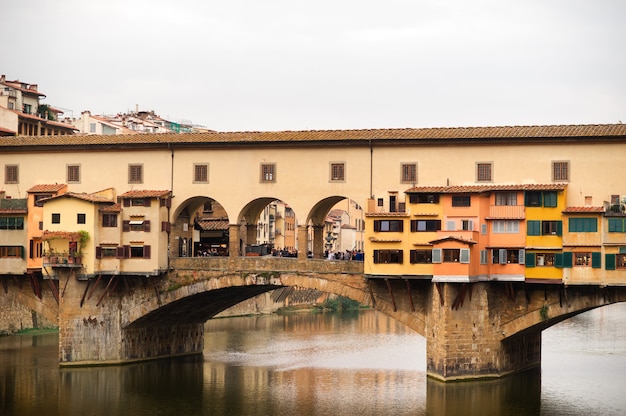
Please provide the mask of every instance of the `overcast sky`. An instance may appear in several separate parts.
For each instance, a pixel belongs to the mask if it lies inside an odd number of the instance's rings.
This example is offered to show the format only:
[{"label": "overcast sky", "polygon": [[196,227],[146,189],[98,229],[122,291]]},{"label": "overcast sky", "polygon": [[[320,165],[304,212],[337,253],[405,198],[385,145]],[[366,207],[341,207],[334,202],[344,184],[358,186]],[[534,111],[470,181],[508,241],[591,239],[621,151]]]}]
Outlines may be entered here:
[{"label": "overcast sky", "polygon": [[186,120],[218,131],[270,131],[293,130],[608,123],[626,122],[626,0],[269,0],[30,0],[4,2],[0,7],[3,35],[0,41],[0,74],[29,83],[36,83],[47,97],[43,102],[66,110],[66,116],[78,117],[84,109],[96,114],[113,114],[135,109],[150,110],[172,120]]}]

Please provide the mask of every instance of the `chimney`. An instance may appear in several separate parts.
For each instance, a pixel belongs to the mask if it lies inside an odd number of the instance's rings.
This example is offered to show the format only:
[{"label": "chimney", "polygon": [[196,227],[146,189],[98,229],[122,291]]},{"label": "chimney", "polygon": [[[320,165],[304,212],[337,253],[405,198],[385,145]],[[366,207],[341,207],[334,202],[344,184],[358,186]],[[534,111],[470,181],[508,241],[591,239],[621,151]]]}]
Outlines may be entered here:
[{"label": "chimney", "polygon": [[6,81],[6,77],[3,73],[1,76],[0,74],[0,83],[4,83]]},{"label": "chimney", "polygon": [[36,91],[38,90],[38,84],[30,84],[29,86],[29,90]]}]

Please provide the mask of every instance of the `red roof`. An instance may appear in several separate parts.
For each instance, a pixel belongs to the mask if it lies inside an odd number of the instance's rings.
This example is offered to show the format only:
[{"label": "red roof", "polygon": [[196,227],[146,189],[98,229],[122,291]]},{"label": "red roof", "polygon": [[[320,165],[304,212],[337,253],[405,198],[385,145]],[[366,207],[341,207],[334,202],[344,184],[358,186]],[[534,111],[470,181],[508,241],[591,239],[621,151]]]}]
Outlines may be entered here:
[{"label": "red roof", "polygon": [[40,184],[34,186],[27,190],[27,193],[44,193],[57,192],[61,190],[67,186],[66,184]]},{"label": "red roof", "polygon": [[476,193],[502,191],[533,191],[556,190],[562,190],[566,188],[567,184],[514,184],[500,185],[495,184],[491,185],[470,185],[448,186],[416,186],[405,191],[405,193],[456,193]]},{"label": "red roof", "polygon": [[569,213],[571,214],[580,213],[604,213],[605,211],[604,207],[584,206],[580,206],[582,207],[568,207],[561,212],[565,213]]},{"label": "red roof", "polygon": [[124,193],[119,196],[121,198],[155,198],[166,197],[170,195],[170,190],[132,190]]}]

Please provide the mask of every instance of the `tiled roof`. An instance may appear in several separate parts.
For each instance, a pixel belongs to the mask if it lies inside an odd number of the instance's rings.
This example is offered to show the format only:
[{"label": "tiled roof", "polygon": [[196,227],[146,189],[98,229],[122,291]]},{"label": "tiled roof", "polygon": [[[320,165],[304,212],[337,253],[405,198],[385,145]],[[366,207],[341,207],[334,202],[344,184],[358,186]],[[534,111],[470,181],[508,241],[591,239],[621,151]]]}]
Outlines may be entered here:
[{"label": "tiled roof", "polygon": [[99,210],[101,212],[117,212],[115,213],[121,212],[121,204],[117,203],[115,204],[101,207]]},{"label": "tiled roof", "polygon": [[40,184],[32,187],[27,190],[27,193],[44,193],[57,192],[61,190],[66,187],[66,184]]},{"label": "tiled roof", "polygon": [[585,206],[577,207],[571,206],[573,207],[568,207],[563,210],[562,212],[564,213],[568,213],[572,214],[577,213],[602,213],[606,212],[604,207]]},{"label": "tiled roof", "polygon": [[446,241],[458,241],[463,243],[472,244],[476,244],[477,242],[475,241],[456,236],[447,236],[429,242],[429,244],[435,244]]},{"label": "tiled roof", "polygon": [[111,200],[100,196],[98,196],[93,194],[68,192],[63,194],[40,200],[44,202],[61,198],[74,198],[90,202],[97,203],[108,203],[112,204],[115,202]]},{"label": "tiled roof", "polygon": [[157,198],[169,196],[170,192],[169,190],[132,190],[124,193],[119,196],[121,198]]},{"label": "tiled roof", "polygon": [[27,214],[27,199],[0,198],[0,214]]},{"label": "tiled roof", "polygon": [[206,219],[202,220],[196,220],[196,224],[201,230],[206,231],[223,231],[228,230],[229,226],[228,220],[218,219]]},{"label": "tiled roof", "polygon": [[410,213],[404,212],[366,212],[365,215],[367,217],[408,217]]},{"label": "tiled roof", "polygon": [[499,191],[533,191],[556,190],[562,190],[566,188],[566,184],[517,184],[495,185],[470,185],[448,186],[417,186],[406,190],[405,193],[438,193],[447,194],[492,192]]},{"label": "tiled roof", "polygon": [[90,146],[96,146],[122,144],[145,145],[212,145],[257,143],[262,144],[315,142],[334,143],[382,141],[407,141],[411,140],[444,142],[451,141],[483,142],[488,141],[498,142],[507,141],[512,143],[537,139],[562,140],[580,138],[591,140],[614,139],[626,139],[626,124],[607,124],[603,125],[564,125],[542,126],[522,126],[431,128],[377,129],[285,131],[269,132],[214,132],[178,134],[172,133],[152,133],[133,135],[89,135],[77,137],[53,136],[30,137],[26,136],[9,137],[0,141],[0,147],[31,146],[62,146],[68,144]]}]

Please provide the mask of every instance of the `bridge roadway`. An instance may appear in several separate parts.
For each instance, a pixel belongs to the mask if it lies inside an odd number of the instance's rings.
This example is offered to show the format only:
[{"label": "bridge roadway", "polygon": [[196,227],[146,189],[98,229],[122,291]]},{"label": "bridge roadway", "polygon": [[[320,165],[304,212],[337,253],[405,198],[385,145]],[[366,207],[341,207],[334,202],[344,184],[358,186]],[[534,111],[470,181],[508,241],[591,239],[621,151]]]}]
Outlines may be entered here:
[{"label": "bridge roadway", "polygon": [[472,378],[497,377],[541,364],[541,330],[581,312],[613,303],[626,301],[626,287],[535,285],[518,282],[434,283],[429,279],[368,279],[363,275],[363,262],[271,257],[199,257],[201,258],[171,258],[170,271],[162,276],[109,276],[100,280],[83,281],[72,278],[70,269],[58,280],[62,290],[59,307],[61,366],[118,364],[151,359],[203,353],[204,322],[230,306],[262,293],[286,286],[312,288],[353,299],[391,316],[425,337],[427,341],[427,370],[429,376],[446,381]]}]

